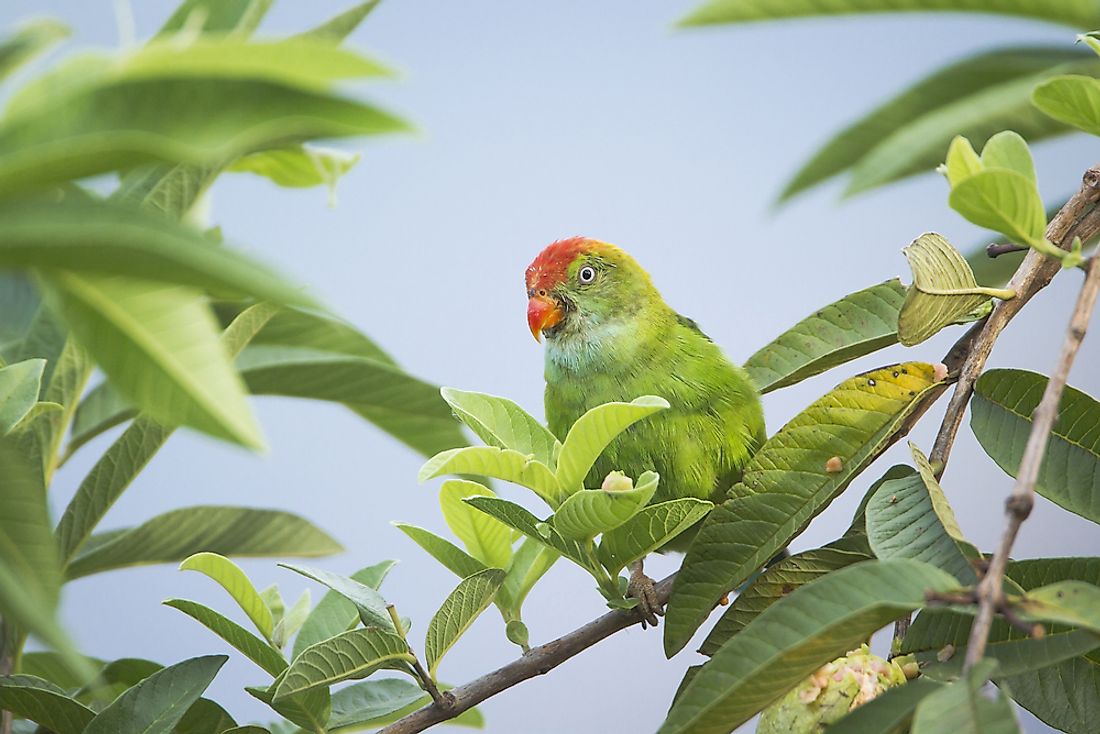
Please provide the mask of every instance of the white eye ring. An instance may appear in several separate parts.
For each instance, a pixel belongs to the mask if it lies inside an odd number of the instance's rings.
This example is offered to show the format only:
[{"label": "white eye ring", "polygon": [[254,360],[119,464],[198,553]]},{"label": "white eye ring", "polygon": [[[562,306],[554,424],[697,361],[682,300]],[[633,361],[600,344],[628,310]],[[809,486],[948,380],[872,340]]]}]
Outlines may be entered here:
[{"label": "white eye ring", "polygon": [[596,270],[590,266],[583,266],[578,273],[578,279],[581,284],[589,284],[595,281],[596,275]]}]

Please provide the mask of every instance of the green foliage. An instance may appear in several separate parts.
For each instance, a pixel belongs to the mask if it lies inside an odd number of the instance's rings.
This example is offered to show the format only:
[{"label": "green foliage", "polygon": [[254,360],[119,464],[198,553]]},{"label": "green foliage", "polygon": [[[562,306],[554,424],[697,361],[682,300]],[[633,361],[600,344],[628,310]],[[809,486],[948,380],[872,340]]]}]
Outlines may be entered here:
[{"label": "green foliage", "polygon": [[904,684],[888,690],[879,696],[861,705],[828,728],[829,734],[870,734],[874,732],[892,733],[906,730],[916,708],[926,697],[940,689],[941,685],[925,677],[920,677]]},{"label": "green foliage", "polygon": [[553,518],[553,525],[565,538],[587,542],[596,536],[619,527],[638,514],[654,495],[659,479],[655,472],[646,472],[639,477],[637,486],[629,489],[616,490],[602,489],[583,489],[569,496],[559,507]]},{"label": "green foliage", "polygon": [[11,712],[14,716],[28,719],[58,734],[80,734],[96,715],[92,710],[69,697],[64,690],[46,680],[29,675],[0,676],[0,708]]},{"label": "green foliage", "polygon": [[442,658],[474,621],[492,602],[504,579],[505,573],[501,569],[489,568],[478,572],[462,580],[441,606],[429,623],[425,643],[425,655],[429,673],[434,678]]},{"label": "green foliage", "polygon": [[875,370],[846,380],[803,411],[767,441],[746,465],[742,482],[705,520],[676,578],[666,614],[665,651],[670,656],[685,645],[724,594],[739,585],[777,553],[840,493],[870,462],[929,390],[937,389],[933,366],[912,362]]},{"label": "green foliage", "polygon": [[659,549],[701,520],[713,507],[713,503],[693,498],[681,498],[647,506],[641,509],[628,520],[617,527],[604,533],[597,551],[600,562],[612,575],[616,575],[630,564]]},{"label": "green foliage", "polygon": [[445,481],[440,490],[440,500],[443,516],[449,528],[464,544],[472,556],[487,567],[508,569],[512,559],[512,532],[507,526],[491,517],[475,510],[463,502],[463,498],[470,496],[495,496],[493,492],[479,483],[460,479]]},{"label": "green foliage", "polygon": [[865,561],[825,575],[777,601],[721,646],[682,692],[660,730],[661,734],[727,732],[740,725],[826,662],[857,646],[860,641],[900,614],[923,606],[927,589],[946,591],[957,583],[951,576],[926,564],[909,560]]},{"label": "green foliage", "polygon": [[397,634],[372,627],[349,631],[306,648],[284,673],[274,689],[273,700],[277,701],[324,686],[354,678],[362,678],[382,668],[404,670],[414,659],[403,639]]},{"label": "green foliage", "polygon": [[52,46],[66,38],[70,33],[69,28],[62,23],[52,19],[44,18],[23,23],[15,33],[0,41],[0,80],[2,80],[21,66],[47,50]]},{"label": "green foliage", "polygon": [[[1095,429],[1100,423],[1100,404],[1089,395],[1068,386],[1064,390],[1056,419],[1036,483],[1037,492],[1060,506],[1095,522],[1100,522],[1100,436]],[[990,370],[981,376],[976,385],[971,414],[971,427],[980,444],[995,462],[1010,475],[1015,477],[1032,424],[1032,414],[1039,403],[1047,382],[1046,376],[1021,370]]]},{"label": "green foliage", "polygon": [[560,442],[549,430],[512,401],[495,396],[445,387],[440,392],[457,417],[488,445],[532,455],[537,461],[550,467],[555,466],[561,446]]},{"label": "green foliage", "polygon": [[31,359],[0,368],[0,436],[8,434],[20,424],[34,408],[37,403],[46,361],[41,359]]},{"label": "green foliage", "polygon": [[203,552],[189,557],[180,564],[180,570],[192,570],[204,574],[224,588],[253,623],[266,640],[270,642],[274,623],[270,609],[242,570],[230,560],[215,553]]},{"label": "green foliage", "polygon": [[325,585],[354,604],[360,618],[365,625],[378,627],[386,631],[395,632],[394,624],[387,610],[387,602],[374,587],[357,581],[351,578],[320,569],[297,566],[289,564],[279,564],[283,567]]},{"label": "green foliage", "polygon": [[957,732],[961,734],[1009,734],[1020,731],[1012,706],[1003,691],[998,691],[991,697],[983,694],[982,688],[996,669],[996,662],[983,660],[962,678],[925,697],[916,707],[911,730],[912,734],[932,734],[942,732]]},{"label": "green foliage", "polygon": [[[336,591],[329,590],[308,615],[295,639],[292,658],[296,658],[308,646],[350,629],[359,617],[358,611],[353,602]],[[350,578],[377,591],[396,561],[388,560],[364,568],[352,574]]]},{"label": "green foliage", "polygon": [[849,295],[816,311],[748,358],[744,367],[761,393],[789,386],[839,365],[897,343],[898,315],[906,290],[896,278]]},{"label": "green foliage", "polygon": [[903,250],[913,273],[913,283],[908,289],[899,313],[897,323],[898,341],[907,346],[913,346],[931,337],[947,325],[972,321],[990,311],[990,297],[1010,298],[1014,295],[1012,291],[979,287],[968,263],[946,239],[936,233],[924,233]]},{"label": "green foliage", "polygon": [[274,677],[287,668],[287,663],[277,651],[268,643],[221,614],[199,603],[182,599],[169,599],[162,603],[188,615],[209,629]]},{"label": "green foliage", "polygon": [[1100,135],[1100,82],[1091,77],[1079,75],[1061,75],[1053,78],[1035,87],[1032,96],[1033,103],[1046,114],[1059,121],[1093,135]]}]

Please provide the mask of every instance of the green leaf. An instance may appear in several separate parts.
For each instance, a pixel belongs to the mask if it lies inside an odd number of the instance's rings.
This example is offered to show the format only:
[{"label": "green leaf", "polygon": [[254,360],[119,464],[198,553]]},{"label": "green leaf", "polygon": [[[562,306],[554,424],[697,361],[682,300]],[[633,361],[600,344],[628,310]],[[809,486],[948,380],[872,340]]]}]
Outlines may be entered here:
[{"label": "green leaf", "polygon": [[296,147],[273,149],[250,154],[237,159],[225,169],[230,172],[252,173],[266,178],[280,186],[294,188],[304,188],[324,185],[334,190],[337,182],[359,162],[362,154],[315,146],[301,145]]},{"label": "green leaf", "polygon": [[964,180],[952,189],[949,199],[950,206],[974,224],[1000,232],[1016,242],[1031,243],[1042,239],[1046,225],[1045,209],[1034,183],[1022,174],[1006,169],[986,169]]},{"label": "green leaf", "polygon": [[[994,641],[988,642],[982,657],[998,661],[997,676],[1000,681],[1006,677],[1032,673],[1048,666],[1055,665],[1090,652],[1100,646],[1100,638],[1089,632],[1077,630],[1047,635],[1041,638],[1029,638]],[[938,680],[949,681],[960,677],[966,654],[966,644],[956,648],[950,658],[942,663],[938,659],[939,651],[926,651],[917,654],[917,661],[921,663],[922,675]]]},{"label": "green leaf", "polygon": [[[1067,385],[1062,395],[1058,413],[1038,476],[1036,492],[1068,510],[1096,522],[1100,522],[1100,434],[1094,428],[1100,424],[1100,404],[1090,396]],[[1041,374],[1019,370],[989,370],[977,380],[971,411],[971,427],[983,449],[1008,474],[1015,476],[1031,429],[1031,417],[1046,387],[1047,378]]]},{"label": "green leaf", "polygon": [[497,594],[495,602],[503,611],[506,621],[510,616],[519,618],[521,609],[527,595],[538,581],[554,564],[560,556],[558,552],[531,538],[524,538],[514,555],[512,563],[506,574],[503,584]]},{"label": "green leaf", "polygon": [[121,658],[103,664],[98,674],[91,680],[86,681],[73,695],[77,700],[99,708],[115,699],[128,689],[165,667],[157,663],[143,658]]},{"label": "green leaf", "polygon": [[204,656],[190,659],[158,671],[126,691],[95,717],[82,734],[170,734],[191,706],[209,685],[226,660],[227,656]]},{"label": "green leaf", "polygon": [[64,24],[54,19],[42,18],[22,23],[15,33],[0,41],[0,80],[4,79],[23,65],[70,35],[70,29]]},{"label": "green leaf", "polygon": [[982,166],[987,169],[1000,168],[1014,171],[1022,175],[1030,181],[1033,185],[1037,185],[1037,177],[1028,144],[1022,136],[1011,130],[1005,130],[994,135],[986,142],[983,148],[980,161]]},{"label": "green leaf", "polygon": [[83,668],[82,661],[75,653],[67,636],[57,624],[55,614],[62,582],[56,544],[50,527],[44,487],[12,438],[0,438],[0,507],[4,508],[0,515],[0,615],[66,654],[68,662],[77,670]]},{"label": "green leaf", "polygon": [[874,555],[883,560],[902,558],[922,561],[950,573],[964,586],[977,584],[977,574],[955,538],[949,534],[937,512],[924,481],[918,474],[884,482],[868,503],[866,514],[867,536]]},{"label": "green leaf", "polygon": [[[68,562],[84,543],[109,509],[168,439],[173,429],[164,426],[145,416],[139,416],[111,446],[96,463],[82,481],[66,508],[57,530],[63,560]],[[231,356],[237,354],[272,315],[274,307],[264,304],[257,304],[244,310],[226,328],[221,337],[222,344]],[[111,390],[93,390],[92,393],[110,397],[118,394]],[[68,452],[72,453],[79,440],[74,436],[70,441]],[[74,423],[74,435],[79,424],[82,411],[78,409]],[[92,410],[111,404],[111,400],[95,403]],[[90,402],[86,397],[82,407]]]},{"label": "green leaf", "polygon": [[284,511],[225,506],[196,506],[171,511],[157,516],[139,526],[107,533],[102,542],[92,542],[72,560],[66,570],[67,578],[73,579],[104,571],[144,564],[177,562],[205,551],[223,556],[247,557],[324,556],[341,552],[343,547],[322,530],[304,518]]},{"label": "green leaf", "polygon": [[197,602],[183,599],[170,599],[162,603],[188,615],[209,629],[274,677],[287,668],[287,663],[270,645],[236,623],[217,612]]},{"label": "green leaf", "polygon": [[659,733],[690,732],[697,734],[729,732],[782,695],[817,668],[858,645],[866,637],[901,614],[923,606],[925,591],[951,589],[957,584],[951,576],[928,565],[913,561],[866,561],[835,571],[775,602],[735,636],[723,645],[688,685],[670,711]]},{"label": "green leaf", "polygon": [[245,398],[245,389],[218,339],[218,327],[201,294],[188,288],[124,278],[58,272],[47,278],[59,310],[82,343],[87,344],[94,358],[120,392],[155,420],[166,425],[187,425],[221,438],[258,449],[263,441]]},{"label": "green leaf", "polygon": [[340,689],[332,694],[332,713],[328,723],[329,731],[335,731],[346,727],[365,726],[373,723],[378,719],[395,713],[422,700],[425,695],[423,690],[417,685],[407,680],[395,678],[363,681]]},{"label": "green leaf", "polygon": [[505,572],[499,569],[489,568],[463,579],[443,603],[430,622],[427,630],[425,644],[425,656],[430,674],[434,680],[439,665],[443,657],[465,632],[473,622],[492,602],[505,577]]},{"label": "green leaf", "polygon": [[1035,87],[1031,97],[1035,106],[1054,119],[1094,135],[1100,135],[1100,82],[1093,78],[1079,75],[1061,75],[1053,78]]},{"label": "green leaf", "polygon": [[621,433],[638,421],[669,407],[668,401],[659,396],[642,396],[628,403],[614,402],[598,406],[584,413],[570,428],[559,455],[555,473],[559,487],[559,501],[583,488],[584,480],[595,461],[607,446]]},{"label": "green leaf", "polygon": [[551,468],[555,468],[557,455],[562,445],[550,431],[511,400],[481,393],[463,391],[453,388],[445,387],[439,391],[456,416],[488,445],[533,456],[535,460]]},{"label": "green leaf", "polygon": [[1011,703],[1002,690],[991,697],[984,695],[982,689],[997,665],[992,661],[980,661],[965,677],[929,695],[920,702],[915,711],[911,730],[912,734],[941,734],[945,732],[954,732],[958,734],[1012,734],[1020,731]]},{"label": "green leaf", "polygon": [[293,662],[275,689],[274,697],[276,701],[323,686],[328,686],[347,679],[365,677],[380,669],[386,668],[402,670],[415,659],[409,652],[407,644],[396,634],[372,627],[350,630],[309,647]]},{"label": "green leaf", "polygon": [[909,287],[899,313],[897,327],[899,341],[905,346],[913,346],[926,340],[948,325],[972,320],[989,301],[991,295],[1006,296],[1008,292],[979,287],[967,262],[947,240],[935,233],[924,233],[903,250],[913,273],[913,284]]},{"label": "green leaf", "polygon": [[858,14],[856,13],[955,11],[1012,15],[1064,24],[1076,28],[1100,26],[1100,12],[1089,2],[1050,3],[1043,0],[836,0],[830,3],[817,0],[757,0],[753,3],[742,0],[711,0],[681,21],[681,25],[700,25],[762,21],[790,18]]},{"label": "green leaf", "polygon": [[[292,657],[297,658],[303,650],[311,645],[334,636],[351,628],[359,619],[359,614],[355,605],[338,592],[329,590],[321,599],[307,618],[295,640]],[[349,577],[353,580],[377,590],[397,561],[387,560],[358,570]]]},{"label": "green leaf", "polygon": [[61,688],[46,680],[30,675],[0,676],[0,709],[10,712],[13,716],[29,719],[56,734],[80,734],[94,717],[94,712],[68,696]]},{"label": "green leaf", "polygon": [[343,596],[354,604],[364,624],[375,626],[385,631],[394,631],[393,623],[387,610],[387,603],[375,588],[345,576],[319,569],[280,563],[278,565],[324,585]]},{"label": "green leaf", "polygon": [[307,588],[302,593],[296,602],[282,618],[277,621],[273,629],[272,642],[280,649],[284,648],[286,644],[299,630],[306,620],[311,610],[311,595]]},{"label": "green leaf", "polygon": [[1058,730],[1072,734],[1093,734],[1100,712],[1100,665],[1085,657],[1077,657],[1070,660],[1040,669],[1028,674],[1007,678],[1005,682],[1017,702],[1041,720]]},{"label": "green leaf", "polygon": [[273,697],[274,692],[286,677],[289,667],[268,687],[246,687],[245,692],[262,701],[283,717],[309,731],[316,732],[326,731],[326,724],[330,716],[332,703],[329,688],[316,688],[303,693],[276,700]]},{"label": "green leaf", "polygon": [[33,268],[70,275],[77,270],[83,278],[100,282],[108,275],[196,287],[220,294],[234,294],[282,304],[312,305],[312,300],[299,288],[258,262],[210,241],[201,232],[160,215],[111,202],[67,198],[61,202],[34,200],[0,204],[0,267]]},{"label": "green leaf", "polygon": [[466,440],[435,386],[410,375],[392,364],[392,360],[320,351],[316,349],[259,344],[244,351],[237,364],[250,390],[255,394],[277,395],[339,402],[421,453],[430,455],[442,449],[464,444]]},{"label": "green leaf", "polygon": [[[938,69],[882,103],[828,140],[788,182],[779,198],[782,202],[852,167],[858,167],[865,182],[856,188],[869,188],[915,173],[930,172],[942,159],[943,152],[959,133],[980,143],[999,130],[1014,129],[1033,141],[1070,131],[1066,127],[1037,112],[1029,101],[1036,82],[1069,69],[1087,72],[1091,61],[1080,50],[1059,45],[1047,47],[1009,47],[977,53]],[[884,170],[862,164],[863,158],[875,158]]]},{"label": "green leaf", "polygon": [[77,689],[84,685],[98,670],[104,666],[104,661],[94,658],[83,656],[82,670],[78,671],[72,668],[61,654],[51,651],[30,651],[23,654],[20,667],[21,673],[44,679],[63,689]]},{"label": "green leaf", "polygon": [[861,705],[827,728],[828,734],[895,734],[899,732],[905,732],[916,708],[926,697],[942,688],[942,684],[936,683],[925,677],[919,677],[899,686],[887,690],[873,699]]},{"label": "green leaf", "polygon": [[772,565],[747,588],[739,594],[716,624],[698,651],[709,656],[715,654],[725,642],[738,633],[770,606],[795,590],[813,582],[827,574],[871,558],[864,553],[827,547],[801,552]]},{"label": "green leaf", "polygon": [[814,312],[751,356],[744,364],[744,368],[762,393],[789,386],[839,365],[896,343],[898,314],[906,290],[896,278],[849,295]]},{"label": "green leaf", "polygon": [[681,498],[644,507],[623,524],[603,534],[598,550],[598,558],[610,574],[615,575],[631,563],[657,550],[698,522],[714,507],[713,503],[693,498]]},{"label": "green leaf", "polygon": [[9,433],[28,415],[37,403],[46,359],[31,359],[0,367],[0,436]]},{"label": "green leaf", "polygon": [[1079,580],[1065,580],[1027,591],[1026,597],[1016,605],[1016,609],[1027,619],[1060,623],[1090,630],[1094,633],[1100,635],[1100,587]]},{"label": "green leaf", "polygon": [[586,542],[598,535],[621,526],[637,514],[652,498],[657,488],[659,477],[655,472],[648,471],[639,476],[637,486],[626,490],[583,489],[572,494],[559,506],[551,521],[555,528],[567,539]]},{"label": "green leaf", "polygon": [[556,507],[563,497],[554,473],[545,465],[529,456],[510,449],[502,449],[490,446],[479,446],[446,450],[432,457],[421,468],[418,477],[419,482],[447,474],[471,474],[504,480],[529,488],[552,507]]},{"label": "green leaf", "polygon": [[487,568],[483,563],[456,546],[451,542],[424,529],[407,523],[395,522],[391,523],[400,530],[445,567],[460,578],[464,578]]},{"label": "green leaf", "polygon": [[521,506],[503,499],[494,497],[475,497],[463,500],[468,504],[497,519],[531,539],[555,551],[586,568],[588,562],[586,554],[578,542],[565,538],[551,523],[540,521],[537,517]]},{"label": "green leaf", "polygon": [[365,2],[361,2],[344,12],[316,27],[300,35],[300,37],[307,37],[332,43],[338,43],[342,41],[355,30],[377,5],[379,0],[368,0]]},{"label": "green leaf", "polygon": [[231,31],[246,37],[256,28],[270,7],[273,0],[183,0],[159,31],[157,37],[182,32],[185,28],[199,31],[218,34]]},{"label": "green leaf", "polygon": [[723,595],[739,585],[777,553],[838,495],[876,456],[926,394],[937,386],[932,365],[910,362],[876,370],[850,378],[810,405],[764,444],[745,467],[742,487],[707,516],[676,578],[666,614],[665,651],[670,656],[686,644]]},{"label": "green leaf", "polygon": [[488,567],[507,569],[512,561],[512,531],[508,526],[462,502],[463,498],[471,496],[496,496],[490,489],[476,482],[459,479],[444,481],[440,491],[440,502],[444,518],[449,528],[464,544],[472,556]]},{"label": "green leaf", "polygon": [[950,186],[953,187],[967,178],[981,171],[983,167],[982,161],[967,137],[957,134],[952,140],[946,156],[943,172],[948,180]]},{"label": "green leaf", "polygon": [[236,728],[236,722],[220,705],[209,699],[200,698],[189,708],[174,729],[172,734],[211,734],[215,732],[222,733],[227,729]]},{"label": "green leaf", "polygon": [[224,588],[237,603],[257,628],[266,640],[270,641],[273,627],[273,622],[271,612],[251,582],[240,568],[226,557],[210,552],[202,552],[189,557],[180,564],[180,570],[194,570],[206,575]]}]

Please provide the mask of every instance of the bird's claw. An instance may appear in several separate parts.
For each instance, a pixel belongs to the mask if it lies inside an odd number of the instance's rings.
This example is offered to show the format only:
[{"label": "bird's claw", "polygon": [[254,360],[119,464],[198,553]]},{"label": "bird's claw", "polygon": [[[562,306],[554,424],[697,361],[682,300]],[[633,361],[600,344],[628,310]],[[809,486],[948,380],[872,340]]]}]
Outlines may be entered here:
[{"label": "bird's claw", "polygon": [[655,582],[645,574],[640,563],[631,568],[630,578],[627,587],[627,595],[637,601],[637,609],[642,621],[643,630],[648,626],[658,626],[658,617],[664,616],[664,609],[657,597]]}]

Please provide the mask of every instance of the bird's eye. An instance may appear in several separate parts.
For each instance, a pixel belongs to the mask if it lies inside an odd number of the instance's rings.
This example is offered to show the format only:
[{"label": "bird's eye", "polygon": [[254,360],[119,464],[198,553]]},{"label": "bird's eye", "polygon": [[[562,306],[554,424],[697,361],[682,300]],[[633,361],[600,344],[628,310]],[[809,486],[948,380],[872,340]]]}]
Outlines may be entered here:
[{"label": "bird's eye", "polygon": [[583,266],[578,273],[578,279],[581,284],[590,284],[596,279],[596,270],[590,266]]}]

